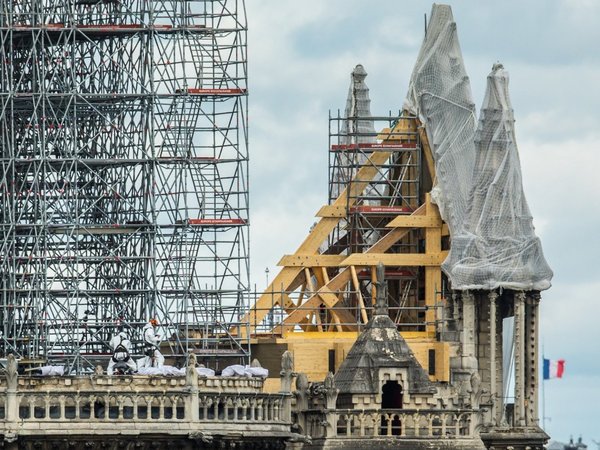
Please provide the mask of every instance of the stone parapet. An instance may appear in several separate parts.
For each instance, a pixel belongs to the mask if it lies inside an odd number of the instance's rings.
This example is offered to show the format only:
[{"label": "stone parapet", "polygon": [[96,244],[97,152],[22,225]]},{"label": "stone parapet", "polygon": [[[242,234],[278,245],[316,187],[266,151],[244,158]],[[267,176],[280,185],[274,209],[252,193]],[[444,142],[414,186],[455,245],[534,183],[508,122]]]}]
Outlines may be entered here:
[{"label": "stone parapet", "polygon": [[228,378],[220,377],[198,378],[191,386],[186,377],[121,376],[113,377],[95,375],[86,377],[19,377],[11,383],[17,387],[9,387],[3,378],[0,384],[0,435],[8,442],[25,439],[70,436],[90,437],[137,436],[141,439],[152,436],[171,436],[175,438],[212,440],[214,436],[250,439],[259,437],[283,442],[291,436],[291,392],[269,394],[262,392],[263,380],[256,378]]},{"label": "stone parapet", "polygon": [[[304,412],[307,432],[313,439],[338,437],[362,439],[369,437],[423,438],[438,439],[478,439],[475,429],[477,411],[468,410],[447,410],[375,409],[371,410],[337,409],[335,411],[309,410]],[[335,413],[337,424],[332,435],[328,429],[326,416]]]}]

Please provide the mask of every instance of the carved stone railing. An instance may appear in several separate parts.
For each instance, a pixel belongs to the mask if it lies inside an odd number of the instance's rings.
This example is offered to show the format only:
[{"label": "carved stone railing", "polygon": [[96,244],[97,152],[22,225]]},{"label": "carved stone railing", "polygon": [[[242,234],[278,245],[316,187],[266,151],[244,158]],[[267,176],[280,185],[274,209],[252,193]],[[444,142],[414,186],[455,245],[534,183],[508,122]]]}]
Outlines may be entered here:
[{"label": "carved stone railing", "polygon": [[284,423],[289,424],[290,418],[285,416],[284,405],[287,396],[272,394],[262,394],[253,396],[245,395],[221,395],[217,396],[200,394],[200,402],[199,421],[245,422],[274,423]]},{"label": "carved stone railing", "polygon": [[[474,412],[462,410],[419,410],[397,409],[375,410],[346,410],[336,409],[327,411],[310,410],[303,412],[304,416],[305,432],[314,438],[336,437],[351,438],[378,437],[419,438],[433,439],[438,438],[453,439],[470,438],[474,437]],[[335,427],[327,426],[333,422],[337,425]]]},{"label": "carved stone railing", "polygon": [[[235,377],[198,377],[192,365],[184,377],[144,376],[110,376],[100,375],[72,377],[32,377],[12,376],[7,372],[5,377],[0,377],[0,433],[6,440],[15,441],[21,436],[61,436],[67,430],[68,434],[109,436],[125,433],[140,435],[164,435],[197,438],[200,432],[203,440],[214,436],[237,436],[242,429],[245,437],[286,439],[291,433],[291,403],[293,396],[288,390],[272,394],[262,392],[264,380],[257,378]],[[282,370],[282,379],[292,377],[291,372]]]},{"label": "carved stone railing", "polygon": [[44,393],[37,391],[24,391],[18,393],[19,406],[18,415],[19,420],[23,422],[51,421],[55,422],[76,420],[81,421],[167,421],[186,421],[185,399],[190,394],[183,391],[158,391],[148,390],[141,392],[110,391],[102,392],[68,391],[48,391]]},{"label": "carved stone railing", "polygon": [[[130,392],[119,390],[110,390],[103,392],[91,392],[66,390],[42,392],[38,391],[21,391],[17,394],[19,422],[29,422],[50,421],[57,422],[74,420],[97,422],[101,421],[138,422],[164,422],[168,421],[183,422],[191,421],[194,414],[188,409],[193,403],[189,397],[194,394],[184,390],[155,390],[149,389],[142,392]],[[235,422],[269,424],[290,424],[290,418],[285,415],[285,404],[289,396],[282,394],[245,393],[233,394],[214,394],[201,392],[197,394],[197,419],[193,422]],[[7,419],[5,405],[0,402],[0,419]]]}]

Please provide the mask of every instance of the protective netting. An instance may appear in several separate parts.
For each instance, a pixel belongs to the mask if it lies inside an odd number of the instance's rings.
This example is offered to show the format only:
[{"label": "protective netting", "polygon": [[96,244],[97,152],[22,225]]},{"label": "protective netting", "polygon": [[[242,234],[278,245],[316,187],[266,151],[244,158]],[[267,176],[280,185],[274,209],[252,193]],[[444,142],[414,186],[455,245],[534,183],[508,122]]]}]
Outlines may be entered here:
[{"label": "protective netting", "polygon": [[457,235],[452,236],[452,250],[443,267],[450,277],[454,287],[462,289],[493,289],[499,287],[527,290],[543,290],[548,288],[553,274],[544,257],[540,240],[536,237],[529,208],[524,195],[520,163],[514,130],[514,118],[508,91],[509,75],[498,63],[489,75],[486,92],[480,115],[479,125],[475,136],[476,160],[469,205],[464,226]]},{"label": "protective netting", "polygon": [[474,137],[476,125],[476,114],[469,81],[464,65],[451,8],[445,5],[434,5],[424,41],[412,74],[404,107],[410,113],[418,116],[425,125],[436,168],[436,178],[432,196],[453,236],[461,227],[468,205],[468,199],[475,158]]},{"label": "protective netting", "polygon": [[[358,64],[351,73],[351,78],[344,115],[344,119],[340,132],[340,144],[359,144],[376,142],[375,129],[373,120],[368,120],[371,116],[369,90],[365,82],[367,74],[363,66]],[[337,198],[340,193],[353,178],[358,170],[366,161],[366,155],[359,151],[340,152],[336,172],[334,173],[333,198]],[[366,196],[372,195],[367,188]]]},{"label": "protective netting", "polygon": [[341,133],[341,144],[368,143],[375,142],[375,130],[373,121],[368,119],[371,117],[370,104],[369,89],[365,82],[367,73],[362,65],[358,64],[351,73],[351,82],[349,87],[344,117],[348,119],[343,122]]},{"label": "protective netting", "polygon": [[475,110],[450,7],[445,5],[434,5],[426,36],[411,78],[405,109],[418,116],[425,125],[435,162],[437,179],[431,194],[449,228],[451,237],[451,251],[442,268],[449,278],[453,289],[494,289],[498,287],[523,290],[543,290],[549,288],[552,272],[544,258],[539,240],[535,235],[530,212],[523,192],[519,157],[515,139],[513,113],[508,94],[508,75],[499,64],[490,75],[477,131],[475,127]]}]

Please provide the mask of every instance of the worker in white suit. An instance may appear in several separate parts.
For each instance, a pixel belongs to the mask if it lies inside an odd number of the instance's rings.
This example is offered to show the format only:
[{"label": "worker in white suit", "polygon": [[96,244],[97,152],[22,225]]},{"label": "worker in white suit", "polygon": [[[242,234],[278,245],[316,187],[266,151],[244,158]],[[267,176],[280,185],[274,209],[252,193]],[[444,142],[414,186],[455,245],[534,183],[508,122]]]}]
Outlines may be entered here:
[{"label": "worker in white suit", "polygon": [[111,339],[109,345],[113,351],[113,354],[109,362],[107,369],[107,375],[113,375],[117,370],[117,373],[123,373],[127,372],[134,373],[137,369],[136,363],[130,355],[131,347],[131,343],[124,331],[121,331]]},{"label": "worker in white suit", "polygon": [[165,359],[159,350],[160,340],[160,336],[156,332],[156,327],[158,326],[158,322],[154,317],[144,326],[143,331],[145,347],[145,357],[139,360],[138,361],[138,369],[145,367],[154,367],[159,368],[163,366]]}]

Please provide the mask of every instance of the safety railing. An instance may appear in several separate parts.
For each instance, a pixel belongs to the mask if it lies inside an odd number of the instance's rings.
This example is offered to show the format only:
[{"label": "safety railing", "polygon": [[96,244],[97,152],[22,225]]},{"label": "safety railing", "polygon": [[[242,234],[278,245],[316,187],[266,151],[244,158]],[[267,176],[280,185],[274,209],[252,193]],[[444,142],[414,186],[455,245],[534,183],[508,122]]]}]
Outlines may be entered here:
[{"label": "safety railing", "polygon": [[[259,321],[255,320],[249,324],[253,335],[270,335],[279,336],[290,330],[299,331],[362,331],[366,324],[363,314],[369,319],[372,315],[374,308],[371,301],[371,297],[363,296],[366,305],[361,307],[358,303],[352,306],[346,304],[326,307],[319,307],[299,305],[287,310],[281,307],[276,303],[275,298],[282,298],[306,298],[315,293],[305,292],[303,295],[296,291],[279,290],[266,292],[252,292],[251,297],[252,311],[257,312],[251,318],[265,317]],[[427,306],[401,306],[393,305],[388,307],[389,314],[401,331],[417,332],[424,330],[426,323],[424,314],[427,310]],[[263,306],[256,306],[258,298],[265,295],[270,296],[273,302],[269,305]],[[353,295],[357,298],[357,291],[344,290],[330,292],[337,296],[342,295],[349,298]],[[292,320],[288,318],[291,312],[303,311],[302,319]]]}]

